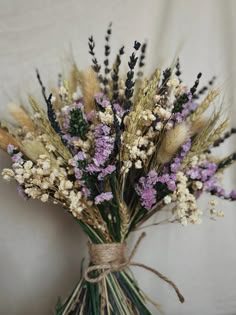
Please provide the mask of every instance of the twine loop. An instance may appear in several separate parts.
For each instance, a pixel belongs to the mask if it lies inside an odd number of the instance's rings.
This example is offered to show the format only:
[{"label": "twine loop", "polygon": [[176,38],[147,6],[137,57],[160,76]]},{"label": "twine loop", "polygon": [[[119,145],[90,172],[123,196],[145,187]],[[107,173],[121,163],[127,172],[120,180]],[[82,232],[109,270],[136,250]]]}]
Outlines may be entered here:
[{"label": "twine loop", "polygon": [[[146,234],[142,233],[135,245],[129,257],[127,259],[125,255],[126,247],[126,243],[114,243],[100,244],[96,244],[88,243],[90,258],[93,265],[88,267],[86,271],[84,276],[85,280],[91,283],[97,283],[104,279],[110,273],[123,270],[124,269],[131,266],[141,267],[153,273],[167,283],[172,286],[176,293],[181,303],[184,303],[184,298],[175,284],[165,276],[158,271],[146,265],[141,263],[133,262],[132,259],[136,252],[142,239],[144,238]],[[94,271],[100,271],[99,275],[95,277],[89,275]]]}]

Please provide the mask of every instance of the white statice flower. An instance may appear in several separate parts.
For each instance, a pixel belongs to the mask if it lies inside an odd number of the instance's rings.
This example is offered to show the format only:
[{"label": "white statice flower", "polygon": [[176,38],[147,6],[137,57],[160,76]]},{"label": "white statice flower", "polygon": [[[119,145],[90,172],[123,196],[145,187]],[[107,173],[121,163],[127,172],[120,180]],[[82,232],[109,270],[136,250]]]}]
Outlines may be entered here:
[{"label": "white statice flower", "polygon": [[137,160],[135,163],[135,168],[137,169],[141,169],[142,167],[142,161],[141,160]]},{"label": "white statice flower", "polygon": [[218,212],[217,210],[217,214],[216,212],[217,217],[224,217],[224,212],[219,210]]},{"label": "white statice flower", "polygon": [[173,88],[177,87],[178,86],[180,82],[178,78],[175,76],[173,77],[172,77],[168,80],[167,85],[168,87]]},{"label": "white statice flower", "polygon": [[216,206],[218,203],[219,202],[215,199],[213,199],[209,201],[209,205],[214,206]]},{"label": "white statice flower", "polygon": [[199,161],[199,157],[195,155],[191,158],[190,163],[190,165],[193,167],[197,166]]},{"label": "white statice flower", "polygon": [[73,187],[73,182],[72,182],[68,180],[65,182],[64,188],[67,190],[74,188]]},{"label": "white statice flower", "polygon": [[166,195],[168,196],[165,196],[163,200],[165,204],[170,204],[172,200],[170,195]]},{"label": "white statice flower", "polygon": [[33,187],[31,188],[27,188],[25,189],[25,193],[30,197],[34,199],[39,198],[41,195],[41,190],[39,188]]},{"label": "white statice flower", "polygon": [[24,182],[24,177],[21,175],[16,175],[15,177],[16,181],[20,184],[23,184]]},{"label": "white statice flower", "polygon": [[26,171],[31,169],[33,165],[33,162],[31,160],[27,160],[24,164],[23,166]]},{"label": "white statice flower", "polygon": [[101,112],[101,111],[98,113],[100,120],[103,124],[112,125],[114,121],[114,115],[112,109],[112,108],[110,105],[106,107],[104,112]]},{"label": "white statice flower", "polygon": [[162,130],[163,126],[163,123],[161,122],[157,122],[155,126],[155,129],[158,131]]},{"label": "white statice flower", "polygon": [[40,199],[42,202],[47,202],[49,198],[49,195],[47,194],[43,194]]},{"label": "white statice flower", "polygon": [[203,183],[200,181],[195,181],[194,184],[195,188],[199,190],[203,188]]},{"label": "white statice flower", "polygon": [[45,180],[43,180],[40,185],[40,188],[44,190],[47,190],[49,187],[49,182]]},{"label": "white statice flower", "polygon": [[194,224],[198,224],[202,222],[201,221],[202,211],[198,208],[196,200],[196,198],[192,195],[187,187],[187,183],[188,179],[187,178],[184,174],[183,172],[179,172],[176,174],[176,178],[178,183],[176,189],[174,193],[175,196],[176,206],[174,210],[174,214],[175,214],[177,219],[180,220],[181,224],[185,225],[189,222]]},{"label": "white statice flower", "polygon": [[15,174],[13,170],[8,168],[4,168],[6,169],[3,169],[2,174],[4,180],[9,181],[16,176],[15,175]]},{"label": "white statice flower", "polygon": [[50,168],[50,160],[49,159],[44,161],[43,161],[42,165],[42,169],[45,170],[49,170]]},{"label": "white statice flower", "polygon": [[81,203],[81,199],[82,195],[80,191],[77,192],[71,191],[68,198],[70,203],[70,207],[69,205],[70,210],[75,217],[79,216],[83,210],[82,204]]},{"label": "white statice flower", "polygon": [[132,166],[132,162],[129,160],[123,162],[123,166],[121,168],[121,173],[125,173],[124,174],[129,172],[129,170]]}]

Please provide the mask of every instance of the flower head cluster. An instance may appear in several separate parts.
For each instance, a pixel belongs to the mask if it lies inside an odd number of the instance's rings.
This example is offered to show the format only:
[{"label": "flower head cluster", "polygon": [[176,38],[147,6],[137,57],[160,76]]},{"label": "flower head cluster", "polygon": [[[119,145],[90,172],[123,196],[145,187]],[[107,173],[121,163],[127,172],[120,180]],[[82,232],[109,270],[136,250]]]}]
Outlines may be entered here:
[{"label": "flower head cluster", "polygon": [[[203,191],[225,199],[236,200],[235,189],[228,194],[219,183],[219,174],[236,160],[236,153],[224,158],[215,158],[211,153],[212,148],[224,142],[236,129],[224,133],[228,120],[222,120],[220,111],[216,111],[208,121],[204,117],[204,113],[218,95],[218,91],[212,89],[201,101],[201,96],[208,88],[198,91],[200,72],[191,88],[181,81],[179,67],[179,62],[173,67],[165,69],[163,73],[158,69],[154,71],[151,77],[145,78],[142,70],[143,62],[138,62],[141,44],[135,41],[133,54],[129,57],[127,77],[121,77],[120,72],[121,56],[125,51],[120,50],[113,65],[108,60],[110,48],[106,44],[105,70],[101,71],[101,66],[95,56],[93,38],[89,38],[90,53],[93,57],[91,69],[81,71],[74,65],[67,81],[60,77],[58,86],[48,96],[38,73],[36,73],[48,108],[46,113],[32,96],[29,100],[34,113],[28,112],[21,107],[17,108],[17,114],[13,112],[17,127],[14,133],[0,126],[0,145],[11,157],[13,163],[11,169],[4,169],[2,175],[5,180],[16,179],[20,191],[25,196],[39,199],[44,202],[51,200],[55,203],[59,203],[65,207],[76,217],[89,227],[86,231],[94,232],[98,240],[118,241],[125,238],[132,229],[149,218],[150,214],[165,209],[165,205],[170,204],[176,220],[185,225],[189,223],[200,223],[202,211],[197,207],[197,200]],[[141,48],[142,61],[145,50]]]}]

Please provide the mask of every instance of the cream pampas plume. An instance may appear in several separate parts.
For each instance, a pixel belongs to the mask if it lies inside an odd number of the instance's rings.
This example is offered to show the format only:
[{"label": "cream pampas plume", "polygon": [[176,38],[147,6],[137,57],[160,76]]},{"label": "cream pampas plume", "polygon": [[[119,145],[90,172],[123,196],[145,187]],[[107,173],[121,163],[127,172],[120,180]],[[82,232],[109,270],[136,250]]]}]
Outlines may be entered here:
[{"label": "cream pampas plume", "polygon": [[20,126],[25,128],[29,131],[33,131],[34,130],[34,126],[32,121],[30,117],[26,111],[23,107],[13,103],[11,103],[7,106],[9,107],[9,111],[11,115]]},{"label": "cream pampas plume", "polygon": [[166,132],[161,144],[157,157],[158,162],[163,163],[163,164],[169,162],[173,156],[177,151],[180,147],[180,146],[184,144],[188,138],[190,134],[189,126],[185,123],[182,123],[177,125],[172,129]]},{"label": "cream pampas plume", "polygon": [[95,106],[94,97],[96,94],[100,92],[100,88],[99,83],[97,78],[97,74],[95,72],[92,68],[90,68],[83,73],[83,78],[81,84],[81,86],[83,94],[85,107],[85,111],[88,112],[92,110],[95,110]]},{"label": "cream pampas plume", "polygon": [[207,123],[207,120],[202,118],[200,118],[197,120],[192,122],[191,125],[191,131],[190,129],[191,136],[197,135],[197,134],[203,130]]},{"label": "cream pampas plume", "polygon": [[15,138],[11,135],[5,130],[2,128],[0,128],[0,148],[5,151],[7,151],[7,148],[9,144],[11,144],[15,146],[15,147],[19,147],[19,146]]}]

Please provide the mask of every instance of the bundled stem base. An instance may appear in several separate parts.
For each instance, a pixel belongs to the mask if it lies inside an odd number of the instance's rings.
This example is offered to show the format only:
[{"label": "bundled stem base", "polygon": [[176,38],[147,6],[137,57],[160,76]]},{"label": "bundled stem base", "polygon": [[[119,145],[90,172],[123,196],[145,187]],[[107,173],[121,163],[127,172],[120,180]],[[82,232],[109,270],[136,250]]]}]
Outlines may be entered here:
[{"label": "bundled stem base", "polygon": [[[64,305],[58,305],[56,311],[56,315],[86,315],[90,314],[97,315],[140,315],[138,314],[147,315],[151,315],[150,311],[147,309],[145,297],[142,292],[138,287],[136,282],[133,277],[133,276],[129,269],[121,271],[109,273],[101,281],[94,283],[86,281],[84,278],[80,281]],[[98,276],[98,271],[92,271],[94,277]]]},{"label": "bundled stem base", "polygon": [[[184,303],[184,298],[177,287],[173,282],[156,270],[140,263],[133,262],[132,259],[145,233],[143,233],[139,238],[127,260],[125,256],[126,243],[95,244],[89,243],[89,250],[91,262],[84,275],[64,305],[59,305],[56,311],[56,315],[78,315],[82,314],[105,315],[147,315],[151,314],[146,306],[146,301],[149,300],[142,292],[139,288],[128,266],[135,266],[147,269],[172,286],[176,292],[180,301]],[[158,305],[154,303],[156,307]]]}]

